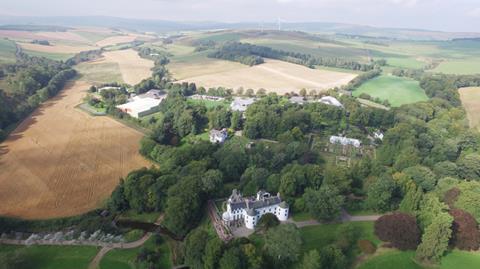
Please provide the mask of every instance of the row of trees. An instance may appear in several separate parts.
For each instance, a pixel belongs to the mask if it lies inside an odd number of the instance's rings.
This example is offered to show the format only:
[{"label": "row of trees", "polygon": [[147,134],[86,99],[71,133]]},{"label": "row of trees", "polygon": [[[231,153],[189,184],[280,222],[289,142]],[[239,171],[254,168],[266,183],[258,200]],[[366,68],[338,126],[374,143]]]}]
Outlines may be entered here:
[{"label": "row of trees", "polygon": [[371,63],[362,63],[338,57],[319,57],[308,54],[278,50],[269,47],[238,42],[227,42],[215,51],[209,54],[208,57],[217,58],[240,62],[249,65],[254,65],[262,63],[264,58],[276,59],[303,65],[312,68],[316,65],[354,70],[365,71],[373,70],[377,66],[385,62]]}]

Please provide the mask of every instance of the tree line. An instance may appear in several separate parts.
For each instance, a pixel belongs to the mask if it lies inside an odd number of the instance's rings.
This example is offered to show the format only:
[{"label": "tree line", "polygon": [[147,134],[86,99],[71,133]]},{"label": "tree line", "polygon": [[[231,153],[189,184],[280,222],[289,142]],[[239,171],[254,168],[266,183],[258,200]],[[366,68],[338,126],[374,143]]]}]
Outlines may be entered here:
[{"label": "tree line", "polygon": [[227,42],[219,47],[218,49],[208,55],[208,57],[240,62],[247,65],[255,65],[263,63],[265,58],[276,59],[302,65],[312,68],[316,65],[363,71],[368,71],[372,70],[383,62],[373,63],[361,63],[343,58],[337,57],[319,57],[308,54],[279,50],[264,46],[238,42]]}]

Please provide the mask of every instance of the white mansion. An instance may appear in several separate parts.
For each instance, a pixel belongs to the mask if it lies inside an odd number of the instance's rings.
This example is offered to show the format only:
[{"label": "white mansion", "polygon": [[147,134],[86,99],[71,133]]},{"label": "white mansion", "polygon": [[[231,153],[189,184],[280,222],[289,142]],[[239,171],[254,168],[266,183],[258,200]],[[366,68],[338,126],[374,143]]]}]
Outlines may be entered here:
[{"label": "white mansion", "polygon": [[242,197],[241,193],[234,189],[227,202],[227,210],[221,215],[225,225],[229,226],[234,222],[244,223],[246,228],[250,229],[254,229],[259,219],[266,213],[272,213],[281,221],[285,221],[288,219],[289,207],[287,203],[281,200],[280,195],[272,196],[268,192],[262,191],[257,192],[257,195],[253,197]]}]

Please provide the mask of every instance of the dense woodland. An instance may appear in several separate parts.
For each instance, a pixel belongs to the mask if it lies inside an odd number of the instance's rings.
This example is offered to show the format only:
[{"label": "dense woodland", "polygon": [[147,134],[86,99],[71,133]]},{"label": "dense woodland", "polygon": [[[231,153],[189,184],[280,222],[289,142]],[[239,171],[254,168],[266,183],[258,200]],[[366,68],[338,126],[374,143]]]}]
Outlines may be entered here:
[{"label": "dense woodland", "polygon": [[260,64],[264,62],[264,58],[276,59],[303,65],[312,68],[317,65],[329,67],[343,68],[352,70],[367,71],[374,69],[378,65],[385,65],[384,61],[381,61],[373,63],[361,63],[344,58],[332,57],[316,57],[312,55],[273,49],[269,47],[237,42],[228,42],[220,46],[221,47],[216,50],[208,55],[209,57],[222,59],[239,62],[250,66]]},{"label": "dense woodland", "polygon": [[1,66],[0,77],[1,81],[0,88],[0,140],[4,138],[3,130],[11,125],[20,121],[35,109],[38,105],[59,92],[67,81],[75,76],[76,72],[67,65],[59,62],[50,60],[43,58],[29,56],[20,52],[17,63]]}]

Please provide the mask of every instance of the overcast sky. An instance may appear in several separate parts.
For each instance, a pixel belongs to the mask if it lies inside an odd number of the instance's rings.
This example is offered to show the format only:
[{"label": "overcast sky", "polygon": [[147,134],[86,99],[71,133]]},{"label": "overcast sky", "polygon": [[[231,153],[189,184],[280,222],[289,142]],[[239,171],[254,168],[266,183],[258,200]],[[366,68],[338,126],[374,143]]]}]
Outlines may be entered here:
[{"label": "overcast sky", "polygon": [[303,22],[308,21],[349,23],[388,27],[402,27],[452,31],[480,31],[480,0],[203,0],[199,1],[191,0],[0,0],[0,14],[9,15],[51,16],[88,15],[104,15],[121,17],[183,21],[222,21],[226,22],[255,21],[274,21],[279,17],[283,20],[289,22]]}]

